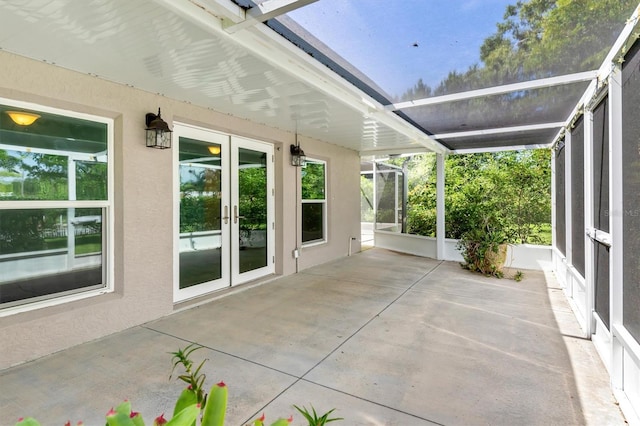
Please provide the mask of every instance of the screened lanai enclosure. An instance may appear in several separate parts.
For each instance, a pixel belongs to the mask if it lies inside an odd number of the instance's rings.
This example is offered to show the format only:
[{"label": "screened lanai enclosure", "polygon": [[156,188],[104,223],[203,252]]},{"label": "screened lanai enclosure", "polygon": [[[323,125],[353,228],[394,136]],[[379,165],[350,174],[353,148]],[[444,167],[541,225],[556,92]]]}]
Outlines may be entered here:
[{"label": "screened lanai enclosure", "polygon": [[[15,337],[0,349],[0,368],[20,363],[204,302],[235,286],[297,272],[360,250],[360,221],[371,222],[377,245],[440,259],[456,259],[455,243],[447,239],[446,159],[463,154],[544,149],[551,153],[551,246],[540,248],[523,245],[517,258],[555,275],[570,302],[586,338],[592,339],[610,375],[612,388],[629,422],[640,424],[640,123],[640,26],[637,0],[438,1],[434,0],[63,0],[0,0],[0,303],[1,331]],[[410,174],[403,157],[431,155],[434,211],[428,237],[412,236],[407,203]],[[150,150],[145,147],[144,115],[159,108],[173,133],[171,150]],[[303,151],[307,161],[292,161],[291,153]]]}]

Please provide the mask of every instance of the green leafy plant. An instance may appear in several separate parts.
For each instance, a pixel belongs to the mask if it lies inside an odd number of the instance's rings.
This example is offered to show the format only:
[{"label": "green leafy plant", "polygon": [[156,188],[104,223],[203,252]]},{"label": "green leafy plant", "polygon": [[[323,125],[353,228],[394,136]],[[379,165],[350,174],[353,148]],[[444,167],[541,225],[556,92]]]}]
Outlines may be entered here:
[{"label": "green leafy plant", "polygon": [[469,230],[463,234],[458,243],[458,247],[460,250],[464,260],[462,267],[469,270],[479,272],[483,274],[503,278],[502,268],[506,259],[507,239],[505,234],[498,227],[493,225],[489,221],[485,221],[477,227]]},{"label": "green leafy plant", "polygon": [[339,421],[344,419],[342,418],[329,418],[330,414],[336,409],[332,409],[320,416],[316,413],[315,407],[311,406],[311,412],[304,406],[301,408],[295,405],[294,404],[294,408],[303,415],[308,422],[309,426],[323,426],[330,422]]},{"label": "green leafy plant", "polygon": [[[152,424],[154,426],[224,426],[228,396],[228,388],[222,381],[212,386],[208,394],[203,389],[206,376],[200,371],[207,360],[203,360],[196,368],[190,355],[203,347],[194,343],[187,346],[175,352],[171,352],[173,364],[170,379],[178,367],[182,366],[184,373],[176,377],[189,385],[179,395],[174,408],[173,417],[169,420],[165,419],[163,414],[155,418]],[[125,401],[116,407],[109,410],[106,416],[106,426],[146,426],[141,413],[132,410],[132,405],[130,401]],[[305,408],[301,409],[293,405],[309,422],[309,426],[317,426],[342,419],[328,417],[335,410],[333,409],[319,417],[313,407],[311,413]],[[15,426],[42,426],[35,418],[28,417],[19,419]],[[269,426],[288,426],[293,420],[293,415],[288,418],[279,418]],[[264,413],[262,416],[252,421],[250,426],[266,426]],[[69,421],[63,426],[72,426]],[[78,422],[76,426],[82,426],[83,422]]]},{"label": "green leafy plant", "polygon": [[184,368],[185,372],[177,377],[180,380],[188,384],[190,388],[195,394],[197,403],[204,405],[206,402],[206,394],[203,388],[204,382],[206,378],[205,374],[200,372],[207,359],[203,360],[193,371],[193,362],[190,357],[193,352],[202,348],[203,347],[194,343],[184,348],[172,353],[171,351],[173,364],[171,373],[169,377],[171,379],[177,367],[180,365]]},{"label": "green leafy plant", "polygon": [[524,273],[521,271],[517,271],[515,275],[514,274],[514,279],[516,282],[520,282],[522,281],[524,277]]}]

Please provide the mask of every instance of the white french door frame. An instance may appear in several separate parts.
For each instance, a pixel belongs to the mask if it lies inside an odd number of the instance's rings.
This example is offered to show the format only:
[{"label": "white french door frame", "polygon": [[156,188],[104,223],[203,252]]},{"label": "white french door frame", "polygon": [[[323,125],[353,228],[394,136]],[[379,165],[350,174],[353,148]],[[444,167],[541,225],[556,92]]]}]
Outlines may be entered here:
[{"label": "white french door frame", "polygon": [[[236,136],[182,123],[174,123],[173,164],[173,209],[174,213],[173,224],[174,243],[173,256],[173,297],[174,303],[180,302],[233,286],[274,273],[275,269],[275,190],[273,145],[268,143]],[[221,250],[221,275],[218,279],[180,289],[180,163],[179,159],[180,145],[180,136],[221,146],[221,192],[220,199],[221,219],[220,228]],[[265,154],[267,175],[267,193],[266,266],[241,273],[239,263],[239,254],[240,224],[238,213],[239,187],[238,183],[239,161],[239,148],[257,151]]]},{"label": "white french door frame", "polygon": [[[230,139],[229,135],[198,127],[174,122],[173,149],[173,183],[174,187],[173,224],[174,243],[173,268],[173,302],[179,302],[194,298],[229,286],[230,280],[229,268],[224,266],[230,263],[230,238],[229,225],[224,223],[224,217],[228,211],[230,200],[229,190],[224,190],[229,187],[230,176],[229,167],[225,165],[229,162]],[[222,218],[220,230],[221,246],[220,260],[222,267],[221,277],[215,280],[181,289],[180,284],[180,168],[179,161],[180,137],[184,137],[214,144],[220,146],[221,150],[221,214]]]},{"label": "white french door frame", "polygon": [[[232,255],[231,260],[231,286],[238,285],[275,272],[275,240],[274,236],[275,228],[275,207],[274,163],[273,145],[255,140],[231,135],[231,202],[230,206],[231,242]],[[239,152],[240,148],[265,153],[267,181],[266,195],[267,199],[266,242],[266,266],[241,273],[240,268],[240,222],[238,218],[239,200],[239,179],[240,163]]]}]

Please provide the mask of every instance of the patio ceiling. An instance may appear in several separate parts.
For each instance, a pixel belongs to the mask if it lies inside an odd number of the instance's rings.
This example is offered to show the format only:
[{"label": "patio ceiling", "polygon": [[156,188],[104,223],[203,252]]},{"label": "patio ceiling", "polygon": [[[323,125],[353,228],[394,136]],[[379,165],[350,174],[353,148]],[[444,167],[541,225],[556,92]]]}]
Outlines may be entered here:
[{"label": "patio ceiling", "polygon": [[[353,59],[336,54],[342,47],[327,44],[294,20],[320,20],[344,2],[307,0],[232,1],[228,0],[76,0],[60,1],[38,0],[0,0],[0,49],[225,113],[355,150],[363,155],[392,154],[427,151],[444,152],[512,147],[533,147],[551,144],[587,88],[597,77],[597,71],[577,68],[565,76],[541,71],[545,77],[532,81],[500,81],[495,87],[470,87],[463,93],[454,91],[429,98],[403,98],[367,76],[372,71],[352,65]],[[367,23],[369,14],[363,14],[362,21],[372,31],[390,31],[374,21]],[[386,2],[378,4],[391,14],[405,2]],[[377,54],[375,46],[361,46],[372,58]],[[404,87],[411,88],[417,82],[407,81]],[[345,25],[351,24],[331,21],[331,26]],[[576,52],[585,56],[592,52]]]}]

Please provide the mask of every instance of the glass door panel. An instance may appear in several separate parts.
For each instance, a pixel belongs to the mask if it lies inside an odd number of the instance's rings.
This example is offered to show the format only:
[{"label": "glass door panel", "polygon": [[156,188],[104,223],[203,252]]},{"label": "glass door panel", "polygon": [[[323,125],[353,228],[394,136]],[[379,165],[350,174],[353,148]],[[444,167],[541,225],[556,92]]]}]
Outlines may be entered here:
[{"label": "glass door panel", "polygon": [[267,184],[266,153],[243,148],[239,148],[238,153],[239,162],[238,173],[238,201],[239,255],[239,272],[244,273],[267,265]]},{"label": "glass door panel", "polygon": [[273,217],[272,213],[273,205],[271,170],[272,147],[264,143],[233,137],[232,141],[233,149],[232,153],[234,168],[232,175],[233,189],[233,229],[232,244],[237,243],[233,250],[233,285],[273,272],[272,250],[271,243],[273,239]]},{"label": "glass door panel", "polygon": [[189,127],[176,126],[178,141],[178,192],[179,196],[178,233],[178,258],[176,300],[182,300],[193,297],[227,286],[229,281],[228,274],[228,249],[225,241],[228,237],[228,204],[225,196],[224,185],[228,183],[224,168],[224,152],[228,147],[228,136]]}]

